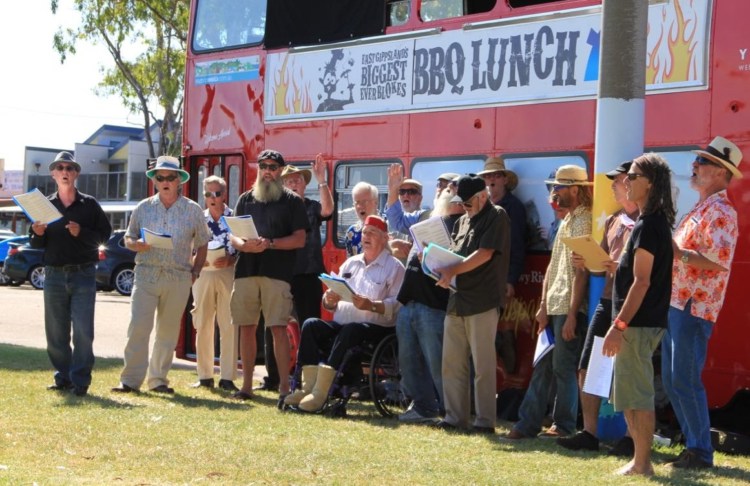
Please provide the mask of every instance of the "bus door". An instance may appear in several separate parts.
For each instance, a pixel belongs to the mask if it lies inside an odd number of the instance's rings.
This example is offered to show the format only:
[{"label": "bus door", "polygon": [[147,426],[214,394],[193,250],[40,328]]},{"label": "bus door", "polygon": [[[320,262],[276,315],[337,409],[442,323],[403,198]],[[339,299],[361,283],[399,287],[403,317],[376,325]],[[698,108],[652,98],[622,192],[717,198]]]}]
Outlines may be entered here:
[{"label": "bus door", "polygon": [[244,158],[240,155],[214,155],[192,157],[189,170],[191,174],[190,187],[190,195],[202,208],[205,207],[205,198],[203,192],[203,181],[210,176],[219,176],[224,178],[227,184],[227,195],[226,204],[231,208],[235,207],[237,200],[243,189],[242,179],[243,175],[243,164]]}]

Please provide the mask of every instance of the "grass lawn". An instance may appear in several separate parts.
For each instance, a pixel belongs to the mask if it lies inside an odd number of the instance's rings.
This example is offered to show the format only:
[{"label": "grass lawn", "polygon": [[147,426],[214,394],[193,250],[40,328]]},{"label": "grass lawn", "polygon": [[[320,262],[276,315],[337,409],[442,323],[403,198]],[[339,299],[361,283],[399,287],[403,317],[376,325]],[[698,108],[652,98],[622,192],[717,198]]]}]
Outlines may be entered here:
[{"label": "grass lawn", "polygon": [[[177,395],[167,397],[149,393],[120,396],[108,390],[117,383],[122,362],[114,359],[98,359],[89,396],[81,398],[44,389],[53,381],[45,351],[0,344],[0,484],[111,484],[134,485],[178,484],[584,484],[669,484],[682,485],[747,484],[750,480],[750,457],[716,454],[717,467],[709,472],[674,471],[662,463],[680,453],[678,449],[655,448],[656,476],[650,479],[617,477],[611,473],[625,462],[601,453],[576,453],[562,449],[549,440],[531,440],[507,445],[487,436],[445,432],[422,426],[400,426],[396,420],[380,418],[371,402],[350,404],[348,418],[340,419],[277,411],[275,394],[261,392],[258,398],[245,404],[229,400],[224,392],[188,388],[197,379],[193,370],[173,370],[169,375]],[[507,432],[510,423],[499,423],[498,432]]]}]

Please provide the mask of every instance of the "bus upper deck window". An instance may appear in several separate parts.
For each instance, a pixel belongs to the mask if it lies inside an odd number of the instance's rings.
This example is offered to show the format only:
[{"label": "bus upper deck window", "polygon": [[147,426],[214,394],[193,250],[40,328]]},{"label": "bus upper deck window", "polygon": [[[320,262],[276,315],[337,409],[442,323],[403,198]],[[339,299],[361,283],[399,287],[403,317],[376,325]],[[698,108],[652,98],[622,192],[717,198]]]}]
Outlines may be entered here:
[{"label": "bus upper deck window", "polygon": [[562,0],[507,0],[510,7],[515,8],[543,4],[560,2]]},{"label": "bus upper deck window", "polygon": [[496,5],[496,0],[422,0],[420,14],[422,21],[431,21],[490,11]]},{"label": "bus upper deck window", "polygon": [[409,18],[411,0],[388,0],[387,9],[388,21],[388,25],[393,26],[397,26],[405,24]]},{"label": "bus upper deck window", "polygon": [[265,31],[267,0],[198,0],[195,17],[195,24],[192,42],[192,49],[197,52],[234,48],[247,45],[258,44],[263,40]]}]

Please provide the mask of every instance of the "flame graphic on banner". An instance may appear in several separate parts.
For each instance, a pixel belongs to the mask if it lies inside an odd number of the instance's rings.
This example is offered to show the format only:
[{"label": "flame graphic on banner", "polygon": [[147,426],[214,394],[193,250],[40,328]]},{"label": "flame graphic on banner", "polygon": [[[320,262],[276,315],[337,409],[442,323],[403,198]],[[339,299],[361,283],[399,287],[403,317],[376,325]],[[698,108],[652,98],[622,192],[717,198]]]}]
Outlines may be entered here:
[{"label": "flame graphic on banner", "polygon": [[289,57],[287,54],[280,68],[274,73],[273,98],[273,103],[272,107],[274,115],[282,115],[306,113],[311,113],[313,108],[309,93],[309,85],[305,86],[304,81],[303,69],[300,68],[297,76],[295,76],[294,67],[289,65]]},{"label": "flame graphic on banner", "polygon": [[703,24],[698,22],[698,14],[693,7],[692,2],[675,0],[663,7],[661,23],[656,25],[649,24],[648,33],[648,46],[646,80],[647,84],[661,84],[697,80],[699,74],[695,56],[698,43],[696,39],[696,29]]}]

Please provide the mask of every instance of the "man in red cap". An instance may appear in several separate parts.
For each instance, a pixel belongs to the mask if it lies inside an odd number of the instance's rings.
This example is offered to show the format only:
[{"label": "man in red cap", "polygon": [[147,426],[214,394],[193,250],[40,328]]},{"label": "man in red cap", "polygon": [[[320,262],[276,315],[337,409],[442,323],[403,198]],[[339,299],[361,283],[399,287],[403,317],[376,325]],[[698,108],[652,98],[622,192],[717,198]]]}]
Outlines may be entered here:
[{"label": "man in red cap", "polygon": [[339,276],[345,280],[354,292],[351,296],[343,296],[329,289],[323,295],[323,307],[333,313],[333,322],[310,317],[303,325],[297,361],[302,367],[302,388],[286,398],[286,405],[298,406],[302,411],[313,412],[320,410],[324,405],[337,370],[341,365],[347,350],[365,341],[378,342],[394,330],[397,311],[400,307],[397,297],[405,272],[403,265],[389,252],[387,224],[381,217],[372,215],[365,219],[362,234],[363,252],[348,258],[340,267]]}]

